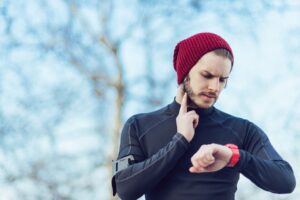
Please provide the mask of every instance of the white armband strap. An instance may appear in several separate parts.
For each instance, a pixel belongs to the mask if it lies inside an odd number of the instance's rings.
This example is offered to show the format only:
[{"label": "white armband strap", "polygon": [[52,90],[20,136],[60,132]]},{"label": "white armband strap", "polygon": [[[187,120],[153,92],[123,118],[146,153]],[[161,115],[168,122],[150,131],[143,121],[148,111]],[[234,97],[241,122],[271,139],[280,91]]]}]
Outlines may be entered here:
[{"label": "white armband strap", "polygon": [[122,158],[118,160],[115,161],[114,160],[112,164],[113,176],[118,172],[125,169],[130,165],[131,165],[134,160],[134,157],[132,155],[128,155],[128,156]]},{"label": "white armband strap", "polygon": [[116,188],[115,177],[116,173],[127,168],[130,164],[131,165],[134,160],[134,157],[132,155],[128,155],[130,156],[127,156],[115,161],[113,159],[112,163],[112,167],[113,173],[112,182],[113,194],[115,197],[116,192]]}]

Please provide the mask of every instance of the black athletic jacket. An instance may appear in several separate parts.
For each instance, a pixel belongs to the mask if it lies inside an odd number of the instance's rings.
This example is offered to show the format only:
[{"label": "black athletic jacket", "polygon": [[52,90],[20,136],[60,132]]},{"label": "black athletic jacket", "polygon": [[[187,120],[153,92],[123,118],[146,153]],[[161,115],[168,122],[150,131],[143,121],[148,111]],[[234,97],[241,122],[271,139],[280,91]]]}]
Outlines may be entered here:
[{"label": "black athletic jacket", "polygon": [[[249,121],[229,115],[213,107],[206,109],[197,109],[196,111],[199,115],[199,123],[195,131],[194,137],[190,143],[176,130],[176,119],[181,105],[174,100],[174,102],[159,110],[151,113],[135,115],[128,120],[124,126],[121,136],[121,140],[118,158],[119,159],[129,155],[134,155],[135,162],[127,168],[117,173],[112,180],[113,190],[116,190],[119,197],[123,200],[134,200],[145,194],[146,200],[233,200],[237,188],[237,184],[240,172],[262,189],[275,193],[289,193],[294,190],[296,182],[291,166],[285,161],[280,156],[274,149],[265,133],[258,127]],[[199,148],[203,144],[209,144],[211,143],[224,144],[231,143],[236,144],[240,150],[240,159],[238,163],[234,168],[226,167],[221,170],[216,172],[195,174],[188,171],[191,166],[191,157]]]}]

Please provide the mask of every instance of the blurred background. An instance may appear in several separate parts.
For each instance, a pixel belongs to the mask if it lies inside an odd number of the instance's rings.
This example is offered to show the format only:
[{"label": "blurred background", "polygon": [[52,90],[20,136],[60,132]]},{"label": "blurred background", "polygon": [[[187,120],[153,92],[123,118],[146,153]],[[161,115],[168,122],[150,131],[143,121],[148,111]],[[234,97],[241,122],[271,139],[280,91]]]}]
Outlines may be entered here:
[{"label": "blurred background", "polygon": [[[172,102],[177,88],[175,73],[172,64],[173,50],[177,42],[195,33],[207,31],[221,34],[231,45],[235,55],[235,65],[227,87],[216,105],[219,109],[237,116],[248,119],[262,128],[268,135],[271,141],[282,157],[292,164],[299,185],[300,177],[300,89],[300,1],[296,0],[177,0],[25,0],[0,0],[0,200],[75,200],[87,199],[112,200],[110,184],[111,170],[111,160],[116,158],[119,144],[119,135],[125,121],[133,114],[152,111]],[[257,199],[255,200],[276,199],[297,200],[300,196],[299,186],[292,194],[278,195],[263,191],[242,176],[235,196],[240,200]]]}]

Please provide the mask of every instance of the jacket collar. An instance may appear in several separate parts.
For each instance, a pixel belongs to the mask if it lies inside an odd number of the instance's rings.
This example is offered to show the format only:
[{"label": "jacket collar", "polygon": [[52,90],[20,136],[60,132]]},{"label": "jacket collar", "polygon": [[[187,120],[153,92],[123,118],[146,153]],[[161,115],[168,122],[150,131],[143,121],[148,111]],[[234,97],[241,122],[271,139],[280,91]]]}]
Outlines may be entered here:
[{"label": "jacket collar", "polygon": [[[188,111],[193,110],[195,110],[197,114],[199,114],[201,116],[206,116],[211,115],[214,111],[215,110],[214,106],[211,107],[206,109],[202,108],[192,108],[188,107]],[[169,103],[169,107],[173,112],[178,113],[180,109],[180,105],[181,106],[177,101],[176,103],[175,97],[173,101],[170,105]]]}]

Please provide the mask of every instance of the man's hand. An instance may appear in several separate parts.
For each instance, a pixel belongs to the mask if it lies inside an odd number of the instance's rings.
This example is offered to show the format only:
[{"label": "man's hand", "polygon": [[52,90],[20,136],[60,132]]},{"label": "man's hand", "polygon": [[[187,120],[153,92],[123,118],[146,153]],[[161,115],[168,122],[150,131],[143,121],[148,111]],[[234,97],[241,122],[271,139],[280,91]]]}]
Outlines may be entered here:
[{"label": "man's hand", "polygon": [[202,145],[198,151],[192,156],[191,161],[193,166],[188,170],[192,173],[213,172],[217,171],[225,167],[229,162],[232,156],[232,151],[227,147],[222,145],[216,144],[211,144],[207,145]]},{"label": "man's hand", "polygon": [[187,94],[185,93],[183,97],[181,102],[181,106],[177,117],[176,120],[177,128],[177,132],[181,134],[190,142],[194,136],[195,130],[196,126],[197,127],[199,120],[199,116],[195,111],[191,111],[187,112]]}]

